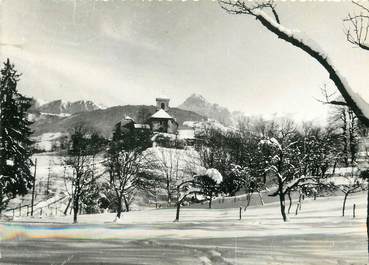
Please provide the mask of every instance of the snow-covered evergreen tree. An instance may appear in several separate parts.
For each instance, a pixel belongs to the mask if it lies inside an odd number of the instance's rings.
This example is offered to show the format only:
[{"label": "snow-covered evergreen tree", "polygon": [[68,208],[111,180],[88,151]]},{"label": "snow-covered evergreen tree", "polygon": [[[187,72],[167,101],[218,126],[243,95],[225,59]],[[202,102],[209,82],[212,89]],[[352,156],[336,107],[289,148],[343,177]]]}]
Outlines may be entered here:
[{"label": "snow-covered evergreen tree", "polygon": [[17,89],[17,85],[20,76],[15,69],[13,64],[7,59],[1,72],[0,87],[0,210],[4,209],[7,205],[9,201],[17,195],[25,195],[31,187],[32,183],[32,175],[30,169],[32,162],[30,158],[31,154],[31,142],[30,137],[31,133],[30,126],[31,122],[27,118],[27,111],[31,105],[31,99],[20,94]]}]

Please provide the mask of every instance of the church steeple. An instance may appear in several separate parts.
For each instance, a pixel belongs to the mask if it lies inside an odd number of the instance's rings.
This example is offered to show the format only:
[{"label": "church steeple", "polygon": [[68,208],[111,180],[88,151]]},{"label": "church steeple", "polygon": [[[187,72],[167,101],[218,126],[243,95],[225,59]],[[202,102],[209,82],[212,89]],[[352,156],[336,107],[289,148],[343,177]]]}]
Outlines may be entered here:
[{"label": "church steeple", "polygon": [[168,111],[169,109],[169,103],[170,99],[169,98],[164,96],[161,96],[156,98],[156,106],[157,110],[163,109],[164,111]]}]

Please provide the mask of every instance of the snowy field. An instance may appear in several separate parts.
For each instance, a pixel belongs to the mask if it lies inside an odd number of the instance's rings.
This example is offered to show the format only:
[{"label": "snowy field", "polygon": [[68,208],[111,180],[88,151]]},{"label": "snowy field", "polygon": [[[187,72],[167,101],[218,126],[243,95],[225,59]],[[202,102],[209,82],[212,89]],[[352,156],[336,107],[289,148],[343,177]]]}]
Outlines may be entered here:
[{"label": "snowy field", "polygon": [[[22,218],[10,224],[1,224],[1,264],[206,264],[367,264],[365,218],[366,195],[362,193],[351,196],[347,202],[346,217],[341,217],[342,196],[319,198],[315,201],[310,199],[305,200],[302,206],[302,211],[296,216],[290,213],[288,222],[284,223],[281,218],[278,203],[272,203],[261,206],[253,206],[248,209],[242,220],[238,220],[238,208],[210,209],[183,208],[181,212],[181,222],[173,223],[175,209],[149,209],[125,213],[119,222],[113,222],[115,214],[85,215],[79,216],[79,225],[70,225],[72,216],[36,219]],[[355,202],[357,207],[356,218],[352,218],[352,206]]]}]

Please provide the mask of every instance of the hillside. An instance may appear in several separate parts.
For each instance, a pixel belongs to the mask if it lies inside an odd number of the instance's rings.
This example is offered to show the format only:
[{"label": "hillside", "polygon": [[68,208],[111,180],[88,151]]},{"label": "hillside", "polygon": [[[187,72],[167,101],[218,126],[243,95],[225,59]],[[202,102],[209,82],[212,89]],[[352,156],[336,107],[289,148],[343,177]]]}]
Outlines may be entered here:
[{"label": "hillside", "polygon": [[[115,124],[126,116],[129,116],[136,120],[139,120],[139,110],[144,109],[149,113],[153,114],[157,108],[153,106],[137,105],[127,105],[123,106],[116,106],[105,109],[101,109],[76,113],[66,117],[51,115],[38,114],[32,127],[35,137],[44,133],[57,132],[67,132],[77,125],[82,123],[92,128],[93,128],[106,137],[110,136],[113,128]],[[206,119],[205,117],[191,111],[184,110],[177,108],[172,108],[168,111],[170,115],[176,118],[181,128],[184,121],[200,121]]]}]

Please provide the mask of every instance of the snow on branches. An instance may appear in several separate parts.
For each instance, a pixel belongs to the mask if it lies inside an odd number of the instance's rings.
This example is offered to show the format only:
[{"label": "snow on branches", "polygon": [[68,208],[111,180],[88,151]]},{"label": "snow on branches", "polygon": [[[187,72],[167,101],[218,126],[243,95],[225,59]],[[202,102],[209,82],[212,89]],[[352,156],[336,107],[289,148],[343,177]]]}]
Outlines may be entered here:
[{"label": "snow on branches", "polygon": [[[243,14],[253,16],[258,21],[267,29],[281,39],[300,49],[311,56],[313,58],[328,72],[330,78],[343,97],[347,104],[355,113],[364,124],[369,125],[369,104],[358,94],[352,89],[344,78],[335,67],[324,50],[312,40],[304,35],[297,31],[291,30],[285,27],[281,24],[279,16],[277,12],[273,1],[255,2],[248,2],[240,0],[219,0],[220,6],[230,14]],[[273,18],[266,13],[265,11],[269,11],[273,14]]]}]

